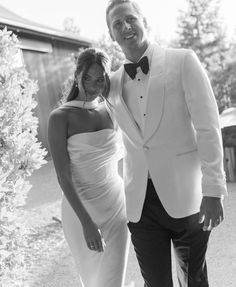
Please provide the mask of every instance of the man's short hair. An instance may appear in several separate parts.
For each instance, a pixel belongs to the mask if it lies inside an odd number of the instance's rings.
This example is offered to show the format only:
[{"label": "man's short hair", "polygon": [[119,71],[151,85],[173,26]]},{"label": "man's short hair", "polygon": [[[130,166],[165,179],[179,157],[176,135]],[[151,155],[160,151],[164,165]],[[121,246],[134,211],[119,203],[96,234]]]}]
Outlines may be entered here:
[{"label": "man's short hair", "polygon": [[108,17],[111,10],[116,6],[128,3],[128,4],[132,5],[135,10],[138,14],[138,15],[142,16],[143,15],[139,6],[138,3],[133,0],[110,0],[108,3],[106,10],[106,20],[108,28],[110,28],[109,25],[109,21]]}]

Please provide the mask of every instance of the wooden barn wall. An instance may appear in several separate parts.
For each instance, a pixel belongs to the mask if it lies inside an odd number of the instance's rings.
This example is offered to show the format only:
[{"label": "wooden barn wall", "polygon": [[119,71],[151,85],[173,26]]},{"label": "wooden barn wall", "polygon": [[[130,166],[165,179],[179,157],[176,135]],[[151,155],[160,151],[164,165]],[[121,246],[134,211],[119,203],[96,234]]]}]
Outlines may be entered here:
[{"label": "wooden barn wall", "polygon": [[48,120],[50,112],[54,109],[61,95],[61,87],[64,82],[73,71],[73,59],[71,55],[77,52],[80,47],[78,46],[56,41],[53,41],[52,45],[53,47],[53,53],[43,53],[35,51],[23,50],[23,55],[27,70],[29,72],[30,78],[37,81],[38,86],[39,90],[36,96],[38,104],[36,108],[35,115],[39,118],[38,139],[48,151],[47,130]]}]

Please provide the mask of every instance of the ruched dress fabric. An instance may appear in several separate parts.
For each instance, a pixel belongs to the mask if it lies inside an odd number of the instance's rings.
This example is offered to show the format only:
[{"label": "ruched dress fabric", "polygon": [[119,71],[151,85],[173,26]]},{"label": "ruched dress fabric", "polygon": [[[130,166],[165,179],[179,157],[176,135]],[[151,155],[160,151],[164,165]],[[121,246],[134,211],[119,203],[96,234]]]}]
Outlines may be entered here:
[{"label": "ruched dress fabric", "polygon": [[64,195],[62,205],[62,220],[64,233],[77,267],[79,274],[82,286],[87,287],[119,287],[124,286],[129,244],[129,235],[128,235],[123,181],[118,172],[118,162],[122,155],[122,147],[120,143],[120,137],[118,131],[111,129],[104,129],[99,131],[76,134],[68,138],[67,147],[70,159],[73,182],[81,200],[93,220],[99,227],[105,240],[106,246],[104,252],[96,252],[89,249],[85,241],[81,224],[79,219]]}]

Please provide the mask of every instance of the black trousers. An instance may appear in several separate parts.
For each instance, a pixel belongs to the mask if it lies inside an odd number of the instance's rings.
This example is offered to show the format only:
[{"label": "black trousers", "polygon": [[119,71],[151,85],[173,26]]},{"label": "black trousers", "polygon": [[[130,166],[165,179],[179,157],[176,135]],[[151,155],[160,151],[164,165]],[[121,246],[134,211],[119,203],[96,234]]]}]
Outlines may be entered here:
[{"label": "black trousers", "polygon": [[176,260],[177,275],[180,287],[208,287],[207,270],[205,256],[210,232],[202,230],[203,225],[198,223],[198,213],[187,217],[176,219],[169,216],[162,205],[151,180],[149,178],[148,182],[145,200],[140,221],[136,223],[129,222],[128,226],[131,233],[131,237],[144,281],[146,287],[173,287],[171,265],[171,242],[172,242]]}]

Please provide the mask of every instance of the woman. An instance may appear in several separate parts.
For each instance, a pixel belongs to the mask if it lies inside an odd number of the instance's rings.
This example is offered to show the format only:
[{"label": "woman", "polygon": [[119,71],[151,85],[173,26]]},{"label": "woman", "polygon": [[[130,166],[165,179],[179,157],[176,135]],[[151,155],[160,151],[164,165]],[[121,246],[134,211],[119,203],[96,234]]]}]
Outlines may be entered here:
[{"label": "woman", "polygon": [[127,228],[123,182],[118,172],[118,162],[121,157],[121,148],[119,136],[108,110],[106,98],[109,91],[109,59],[105,53],[97,49],[88,48],[78,56],[74,82],[66,103],[50,113],[48,133],[49,144],[59,183],[64,193],[62,204],[62,219],[64,233],[79,271],[82,286],[89,287],[121,287],[124,283],[125,272],[129,242]]}]

